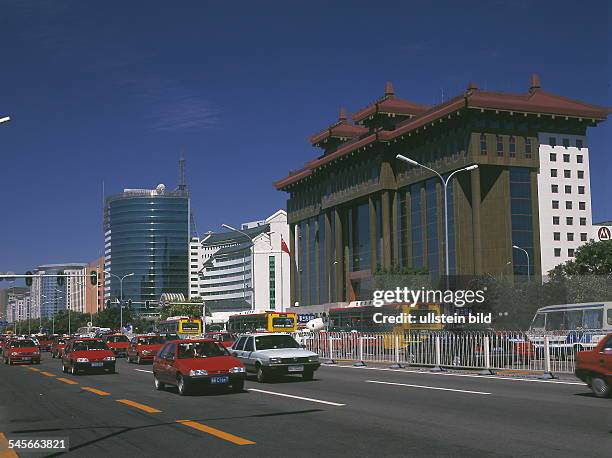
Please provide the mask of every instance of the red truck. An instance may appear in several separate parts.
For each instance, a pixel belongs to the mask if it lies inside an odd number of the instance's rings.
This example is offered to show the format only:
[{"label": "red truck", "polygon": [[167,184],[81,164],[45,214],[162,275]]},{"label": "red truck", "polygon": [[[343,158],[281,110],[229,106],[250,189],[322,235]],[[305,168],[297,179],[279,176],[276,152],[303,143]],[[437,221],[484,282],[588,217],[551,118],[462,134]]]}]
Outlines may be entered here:
[{"label": "red truck", "polygon": [[612,332],[601,339],[597,345],[591,350],[576,352],[576,364],[575,375],[586,383],[592,390],[596,397],[603,398],[610,396],[612,392]]}]

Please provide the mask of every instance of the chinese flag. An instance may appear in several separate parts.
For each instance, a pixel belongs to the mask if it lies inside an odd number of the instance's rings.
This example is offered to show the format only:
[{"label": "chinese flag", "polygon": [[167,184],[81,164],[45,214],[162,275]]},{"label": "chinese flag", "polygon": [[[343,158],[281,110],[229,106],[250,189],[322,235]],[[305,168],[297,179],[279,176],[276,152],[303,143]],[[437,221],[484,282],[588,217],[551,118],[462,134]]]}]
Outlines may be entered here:
[{"label": "chinese flag", "polygon": [[281,251],[283,251],[290,255],[291,257],[291,253],[287,245],[282,237],[281,238]]}]

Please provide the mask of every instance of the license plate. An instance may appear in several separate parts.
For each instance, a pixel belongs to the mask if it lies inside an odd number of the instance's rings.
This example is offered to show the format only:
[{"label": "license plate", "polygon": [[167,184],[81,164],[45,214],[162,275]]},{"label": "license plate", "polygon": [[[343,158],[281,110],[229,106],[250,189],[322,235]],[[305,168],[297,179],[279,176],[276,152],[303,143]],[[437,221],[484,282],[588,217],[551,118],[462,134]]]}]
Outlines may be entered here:
[{"label": "license plate", "polygon": [[227,376],[220,376],[218,377],[211,377],[210,382],[211,380],[211,384],[225,384],[229,383],[229,377]]},{"label": "license plate", "polygon": [[101,362],[92,362],[91,365],[91,367],[102,367],[103,365],[103,363]]},{"label": "license plate", "polygon": [[22,360],[25,361],[30,361],[31,359],[31,357],[22,357]]},{"label": "license plate", "polygon": [[289,366],[288,368],[288,372],[303,372],[304,370],[304,366],[302,365],[299,365],[295,366]]}]

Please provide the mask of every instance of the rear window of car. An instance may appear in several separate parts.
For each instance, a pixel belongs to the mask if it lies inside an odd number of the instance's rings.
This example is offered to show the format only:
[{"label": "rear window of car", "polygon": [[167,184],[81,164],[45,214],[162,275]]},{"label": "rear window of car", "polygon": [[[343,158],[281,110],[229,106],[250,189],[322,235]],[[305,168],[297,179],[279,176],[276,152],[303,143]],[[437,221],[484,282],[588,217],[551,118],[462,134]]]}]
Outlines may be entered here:
[{"label": "rear window of car", "polygon": [[22,348],[33,347],[37,345],[31,340],[17,340],[19,341],[14,341],[10,343],[11,347],[16,348]]},{"label": "rear window of car", "polygon": [[76,351],[103,350],[109,349],[108,348],[104,341],[98,340],[92,340],[90,341],[78,341],[74,342],[73,346],[73,350]]},{"label": "rear window of car", "polygon": [[152,336],[148,337],[143,337],[138,339],[138,344],[143,345],[150,345],[163,344],[165,341],[162,337],[158,336]]},{"label": "rear window of car", "polygon": [[129,342],[129,340],[126,335],[122,335],[120,336],[109,336],[107,339],[108,342],[116,343],[123,342]]}]

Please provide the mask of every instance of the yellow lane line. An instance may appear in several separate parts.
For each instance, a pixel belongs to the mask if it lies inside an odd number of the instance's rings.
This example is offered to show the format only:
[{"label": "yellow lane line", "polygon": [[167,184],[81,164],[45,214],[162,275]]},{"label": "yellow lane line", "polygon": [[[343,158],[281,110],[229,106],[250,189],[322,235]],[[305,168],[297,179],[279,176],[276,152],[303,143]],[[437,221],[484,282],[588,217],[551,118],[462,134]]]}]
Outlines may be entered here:
[{"label": "yellow lane line", "polygon": [[30,366],[23,366],[26,367],[30,370],[32,371],[41,372],[41,370],[37,368]]},{"label": "yellow lane line", "polygon": [[57,380],[63,382],[67,384],[73,385],[78,384],[78,382],[65,378],[58,377]]},{"label": "yellow lane line", "polygon": [[56,377],[56,375],[52,373],[44,371],[40,371],[41,374],[49,377]]},{"label": "yellow lane line", "polygon": [[219,438],[233,443],[237,445],[251,445],[256,443],[249,440],[205,425],[195,421],[187,420],[177,420],[177,422],[195,429],[209,434]]},{"label": "yellow lane line", "polygon": [[100,390],[90,387],[82,387],[82,389],[99,395],[102,396],[106,396],[110,395],[110,393]]},{"label": "yellow lane line", "polygon": [[152,407],[132,401],[125,399],[119,399],[121,400],[117,400],[117,402],[134,407],[135,408],[142,410],[148,413],[160,413],[161,411]]},{"label": "yellow lane line", "polygon": [[0,458],[14,458],[18,457],[17,453],[10,449],[9,448],[8,440],[6,438],[4,434],[0,432]]}]

